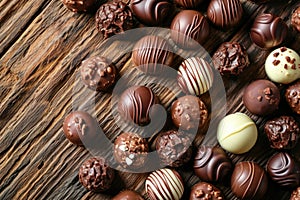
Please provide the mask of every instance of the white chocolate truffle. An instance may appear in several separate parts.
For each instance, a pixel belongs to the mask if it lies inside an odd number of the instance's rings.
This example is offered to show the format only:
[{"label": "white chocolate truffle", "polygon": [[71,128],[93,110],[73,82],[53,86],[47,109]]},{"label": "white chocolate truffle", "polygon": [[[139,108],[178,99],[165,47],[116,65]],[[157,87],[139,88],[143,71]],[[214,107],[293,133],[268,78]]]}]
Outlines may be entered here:
[{"label": "white chocolate truffle", "polygon": [[267,58],[265,64],[265,70],[267,75],[270,80],[277,83],[288,84],[294,81],[299,78],[300,78],[300,58],[298,54],[293,50],[285,47],[281,47],[271,52]]},{"label": "white chocolate truffle", "polygon": [[257,138],[258,133],[257,132],[257,128],[255,124],[250,117],[249,117],[245,114],[237,112],[237,113],[232,114],[228,115],[221,120],[218,126],[217,133],[217,137],[218,141],[222,148],[229,152],[236,154],[241,154],[247,152],[255,145]]}]

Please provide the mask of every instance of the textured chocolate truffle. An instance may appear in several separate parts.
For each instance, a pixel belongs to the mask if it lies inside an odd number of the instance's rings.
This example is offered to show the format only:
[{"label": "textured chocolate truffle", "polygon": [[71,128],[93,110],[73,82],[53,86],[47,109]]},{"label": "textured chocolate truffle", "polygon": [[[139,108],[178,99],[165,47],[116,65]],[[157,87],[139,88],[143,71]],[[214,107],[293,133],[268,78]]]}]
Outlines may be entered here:
[{"label": "textured chocolate truffle", "polygon": [[215,68],[218,69],[221,75],[232,75],[236,76],[240,74],[245,68],[249,66],[250,62],[249,61],[248,55],[244,47],[237,42],[226,42],[222,44],[221,45],[214,54],[212,58],[213,62]]},{"label": "textured chocolate truffle", "polygon": [[248,85],[244,92],[243,97],[243,102],[247,109],[252,113],[257,115],[261,115],[261,116],[270,114],[277,110],[279,105],[280,99],[280,94],[279,90],[275,84],[270,81],[266,80],[257,80]]},{"label": "textured chocolate truffle", "polygon": [[285,96],[286,100],[293,111],[297,113],[298,114],[300,114],[300,80],[291,85],[286,89]]},{"label": "textured chocolate truffle", "polygon": [[209,183],[203,182],[199,182],[201,183],[198,183],[192,187],[189,200],[223,200],[224,198],[220,190],[220,189]]},{"label": "textured chocolate truffle", "polygon": [[145,184],[145,188],[148,195],[151,200],[163,199],[164,200],[180,200],[183,194],[184,190],[183,180],[182,179],[180,175],[177,171],[165,168],[166,169],[161,169],[153,172],[150,174],[146,180]]},{"label": "textured chocolate truffle", "polygon": [[125,191],[121,191],[119,194],[112,198],[112,200],[144,200],[141,195],[140,196],[137,192],[129,190],[123,190]]},{"label": "textured chocolate truffle", "polygon": [[93,10],[93,9],[96,5],[97,0],[61,0],[66,7],[70,10],[74,12],[87,12]]},{"label": "textured chocolate truffle", "polygon": [[207,10],[207,15],[211,22],[215,25],[222,28],[229,28],[239,24],[242,18],[243,14],[243,9],[242,5],[239,0],[211,0]]},{"label": "textured chocolate truffle", "polygon": [[202,3],[206,0],[174,0],[175,3],[180,6],[184,8],[191,9],[195,9],[199,7],[201,3]]},{"label": "textured chocolate truffle", "polygon": [[174,102],[173,103],[171,109],[171,115],[174,125],[179,128],[183,130],[198,130],[205,125],[205,124],[208,120],[208,111],[204,103],[197,97],[191,95],[187,95],[179,98]]},{"label": "textured chocolate truffle", "polygon": [[159,102],[158,98],[156,96],[150,88],[143,86],[132,86],[124,91],[122,94],[118,103],[118,111],[121,117],[126,121],[133,122],[136,124],[141,125],[145,125],[149,123],[150,123],[151,119],[150,120],[151,115],[155,116],[155,112],[150,108]]},{"label": "textured chocolate truffle", "polygon": [[271,48],[279,45],[283,42],[287,35],[288,29],[287,25],[281,18],[276,16],[272,14],[259,14],[261,15],[257,16],[255,20],[251,29],[250,34],[252,41],[258,46],[262,48]]},{"label": "textured chocolate truffle", "polygon": [[221,148],[217,147],[210,147],[202,145],[198,150],[195,157],[194,164],[194,171],[197,176],[202,180],[212,182],[219,182],[224,181],[231,172],[232,172],[233,166],[231,162],[228,158],[226,154]]},{"label": "textured chocolate truffle", "polygon": [[280,152],[272,156],[269,160],[267,164],[267,171],[273,181],[277,183],[279,185],[283,187],[292,188],[299,186],[300,182],[300,171],[299,164],[295,162],[293,158],[288,153],[284,152]]},{"label": "textured chocolate truffle", "polygon": [[171,37],[174,42],[179,46],[182,48],[197,48],[199,44],[203,44],[205,42],[209,35],[210,29],[209,24],[206,18],[200,12],[192,10],[182,10],[175,16],[171,24]]},{"label": "textured chocolate truffle", "polygon": [[111,186],[114,178],[115,172],[112,168],[110,168],[104,158],[103,158],[97,157],[99,158],[91,158],[85,161],[81,166],[79,170],[79,180],[82,185],[89,190],[95,192],[102,192],[108,190]]},{"label": "textured chocolate truffle", "polygon": [[125,32],[126,30],[131,29],[134,25],[134,23],[132,13],[130,9],[124,2],[120,1],[112,1],[114,2],[109,2],[101,5],[97,11],[95,19],[96,19],[96,26],[99,32],[103,33],[104,34],[104,38],[107,38],[111,36],[116,34]]},{"label": "textured chocolate truffle", "polygon": [[292,26],[299,32],[300,32],[300,7],[299,7],[293,12],[292,16],[291,21]]},{"label": "textured chocolate truffle", "polygon": [[143,167],[147,158],[148,150],[149,152],[148,142],[137,134],[133,133],[123,133],[117,137],[114,143],[114,156],[117,162],[124,168],[133,169],[137,169]]},{"label": "textured chocolate truffle", "polygon": [[290,149],[295,147],[299,138],[300,132],[299,126],[298,124],[293,117],[289,116],[282,116],[268,121],[265,125],[264,129],[267,136],[270,142],[270,146],[273,148],[278,149]]},{"label": "textured chocolate truffle", "polygon": [[142,38],[135,44],[135,45],[133,49],[132,56],[132,60],[135,66],[139,69],[145,73],[154,74],[159,74],[163,72],[164,70],[164,66],[168,66],[172,67],[174,56],[172,52],[172,49],[168,42],[164,39],[158,36],[146,36]]},{"label": "textured chocolate truffle", "polygon": [[177,167],[181,166],[189,161],[192,155],[192,151],[191,147],[192,141],[189,135],[185,133],[176,131],[174,130],[169,130],[171,131],[164,132],[159,135],[156,141],[156,149],[160,159],[163,165],[167,165],[173,167]]},{"label": "textured chocolate truffle", "polygon": [[68,140],[77,145],[83,145],[83,141],[90,142],[95,138],[99,131],[99,127],[97,121],[89,114],[85,112],[81,111],[74,111],[66,116],[63,123],[63,130],[65,135]]},{"label": "textured chocolate truffle", "polygon": [[290,197],[290,200],[300,200],[300,187],[299,187],[293,191]]},{"label": "textured chocolate truffle", "polygon": [[254,162],[244,161],[245,162],[241,162],[237,163],[234,169],[231,179],[231,187],[232,191],[237,197],[242,199],[245,200],[259,200],[264,199],[264,197],[267,191],[268,187],[268,179],[264,169]]}]

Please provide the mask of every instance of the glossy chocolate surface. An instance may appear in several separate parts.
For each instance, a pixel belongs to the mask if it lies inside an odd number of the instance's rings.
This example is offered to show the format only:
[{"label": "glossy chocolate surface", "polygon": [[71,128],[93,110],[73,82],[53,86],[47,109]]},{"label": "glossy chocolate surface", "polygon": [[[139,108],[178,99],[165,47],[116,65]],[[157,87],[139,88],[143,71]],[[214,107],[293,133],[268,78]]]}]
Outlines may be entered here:
[{"label": "glossy chocolate surface", "polygon": [[129,190],[126,190],[122,191],[117,195],[112,198],[112,200],[144,200],[142,196],[137,193],[137,192]]},{"label": "glossy chocolate surface", "polygon": [[300,32],[300,6],[293,12],[292,16],[291,23],[294,28],[299,32]]},{"label": "glossy chocolate surface", "polygon": [[93,9],[96,5],[97,0],[62,0],[63,4],[70,10],[74,12],[87,12],[93,10]]},{"label": "glossy chocolate surface", "polygon": [[291,108],[295,113],[300,114],[300,80],[292,84],[286,89],[285,96],[286,100]]}]

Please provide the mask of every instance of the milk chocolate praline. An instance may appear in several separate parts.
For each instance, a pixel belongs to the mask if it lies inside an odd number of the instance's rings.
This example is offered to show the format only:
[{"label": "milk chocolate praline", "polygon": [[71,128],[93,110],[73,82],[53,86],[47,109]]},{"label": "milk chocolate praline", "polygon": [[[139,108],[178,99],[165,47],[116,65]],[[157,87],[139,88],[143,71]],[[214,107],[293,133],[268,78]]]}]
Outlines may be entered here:
[{"label": "milk chocolate praline", "polygon": [[300,114],[300,80],[298,80],[298,81],[292,84],[286,89],[285,96],[286,100],[291,108],[295,113]]},{"label": "milk chocolate praline", "polygon": [[192,187],[189,200],[222,200],[224,199],[223,195],[219,189],[213,185],[209,183],[204,182],[200,182],[198,183]]},{"label": "milk chocolate praline", "polygon": [[144,200],[142,196],[137,193],[137,192],[129,190],[123,190],[125,191],[121,191],[119,194],[112,198],[112,200]]}]

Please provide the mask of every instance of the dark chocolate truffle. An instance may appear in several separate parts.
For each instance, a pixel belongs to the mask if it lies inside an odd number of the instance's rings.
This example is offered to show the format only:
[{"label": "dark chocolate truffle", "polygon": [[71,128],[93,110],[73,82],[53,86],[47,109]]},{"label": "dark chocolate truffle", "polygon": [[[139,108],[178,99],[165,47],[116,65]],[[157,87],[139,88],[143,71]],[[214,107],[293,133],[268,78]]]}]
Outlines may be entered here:
[{"label": "dark chocolate truffle", "polygon": [[73,143],[77,145],[83,145],[83,144],[82,140],[87,142],[91,141],[95,138],[99,131],[99,126],[96,120],[89,114],[85,112],[81,111],[74,111],[66,116],[63,123],[63,130],[66,137],[68,139]]},{"label": "dark chocolate truffle", "polygon": [[290,200],[300,200],[300,187],[299,187],[293,191],[290,197]]},{"label": "dark chocolate truffle", "polygon": [[284,152],[280,152],[272,156],[269,160],[267,164],[267,171],[273,181],[277,183],[279,185],[283,187],[292,188],[299,186],[300,182],[300,171],[299,164],[295,162],[293,158],[288,153]]},{"label": "dark chocolate truffle", "polygon": [[300,7],[299,7],[293,12],[292,16],[291,23],[294,28],[299,32],[300,32]]},{"label": "dark chocolate truffle", "polygon": [[217,147],[210,147],[202,145],[198,150],[195,157],[194,164],[194,171],[197,176],[202,180],[212,182],[216,182],[216,181],[220,182],[225,180],[230,173],[232,172],[233,168],[233,166],[231,162],[224,151],[221,148]]},{"label": "dark chocolate truffle", "polygon": [[125,191],[121,191],[119,194],[112,198],[112,200],[144,200],[141,195],[140,196],[137,192],[129,190],[123,190]]},{"label": "dark chocolate truffle", "polygon": [[105,91],[111,86],[115,83],[116,76],[117,72],[115,66],[111,63],[109,63],[107,59],[103,57],[92,57],[83,61],[81,67],[81,76],[83,83],[89,87],[90,89],[100,91]]},{"label": "dark chocolate truffle", "polygon": [[192,187],[189,200],[223,200],[224,198],[220,190],[220,189],[209,183],[204,182],[200,182],[198,183]]},{"label": "dark chocolate truffle", "polygon": [[278,109],[279,104],[280,100],[280,94],[279,90],[275,84],[270,81],[266,80],[257,80],[248,85],[244,92],[243,96],[243,100],[244,104],[249,111],[254,114],[264,116],[262,115],[267,115],[272,113],[273,112]]},{"label": "dark chocolate truffle", "polygon": [[174,0],[175,3],[180,6],[184,8],[191,9],[197,9],[200,5],[200,4],[204,2],[204,0]]},{"label": "dark chocolate truffle", "polygon": [[79,170],[79,180],[82,185],[89,190],[95,192],[102,192],[108,190],[111,186],[114,178],[115,172],[112,168],[110,168],[104,158],[96,157],[98,158],[91,158],[85,161],[81,166]]},{"label": "dark chocolate truffle", "polygon": [[171,37],[174,42],[179,46],[182,48],[196,48],[198,47],[198,43],[203,44],[206,40],[208,38],[210,30],[209,24],[206,18],[200,12],[192,10],[183,10],[177,14],[174,18],[171,24]]},{"label": "dark chocolate truffle", "polygon": [[236,164],[231,179],[231,187],[232,191],[237,197],[242,199],[245,200],[259,200],[264,199],[264,197],[267,191],[268,187],[268,179],[264,169],[254,162],[244,161]]},{"label": "dark chocolate truffle", "polygon": [[239,24],[242,18],[243,14],[243,9],[242,5],[239,0],[211,0],[207,10],[207,15],[213,24],[219,27],[224,28],[229,28]]},{"label": "dark chocolate truffle", "polygon": [[96,26],[99,32],[101,32],[104,34],[104,38],[108,38],[109,37],[116,34],[125,32],[126,30],[131,29],[134,25],[134,23],[132,13],[130,9],[124,2],[120,1],[112,1],[114,2],[109,2],[101,5],[97,11],[95,18],[96,20]]},{"label": "dark chocolate truffle", "polygon": [[192,140],[188,134],[181,132],[180,132],[173,130],[169,130],[171,131],[164,132],[159,135],[156,141],[156,149],[161,161],[163,165],[167,165],[173,167],[177,167],[181,166],[189,161],[192,155],[192,151],[191,146]]},{"label": "dark chocolate truffle", "polygon": [[300,80],[291,85],[286,89],[285,96],[286,100],[293,111],[297,113],[298,114],[300,114]]},{"label": "dark chocolate truffle", "polygon": [[244,47],[237,42],[225,42],[220,46],[214,54],[212,58],[213,62],[215,68],[218,69],[221,75],[232,75],[236,76],[243,72],[244,69],[249,66],[250,62],[249,61],[248,55]]},{"label": "dark chocolate truffle", "polygon": [[287,24],[279,17],[276,16],[272,14],[259,14],[261,15],[257,16],[255,20],[251,29],[250,34],[252,41],[258,46],[262,48],[271,48],[279,45],[283,42],[286,37],[288,30]]},{"label": "dark chocolate truffle", "polygon": [[134,133],[123,133],[117,137],[114,143],[114,156],[117,162],[124,168],[133,169],[137,169],[143,167],[145,163],[147,156],[149,150],[148,143],[145,139]]},{"label": "dark chocolate truffle", "polygon": [[132,60],[135,66],[139,69],[145,73],[154,74],[159,74],[163,72],[164,70],[164,66],[168,66],[172,67],[173,60],[174,58],[174,54],[172,53],[172,49],[168,42],[164,39],[158,36],[153,36],[149,35],[151,36],[146,36],[140,39],[135,45],[133,49],[132,56]]},{"label": "dark chocolate truffle", "polygon": [[203,127],[208,120],[208,111],[204,103],[197,97],[191,95],[187,95],[179,98],[174,102],[173,103],[171,109],[171,115],[174,125],[179,128],[183,130],[198,130]]},{"label": "dark chocolate truffle", "polygon": [[87,12],[93,10],[93,9],[96,5],[97,0],[61,0],[66,7],[70,10],[74,12]]},{"label": "dark chocolate truffle", "polygon": [[273,148],[278,149],[290,149],[295,147],[299,138],[300,132],[299,126],[298,124],[293,117],[289,116],[282,116],[268,121],[265,125],[264,129],[267,136],[270,142],[270,146]]}]

